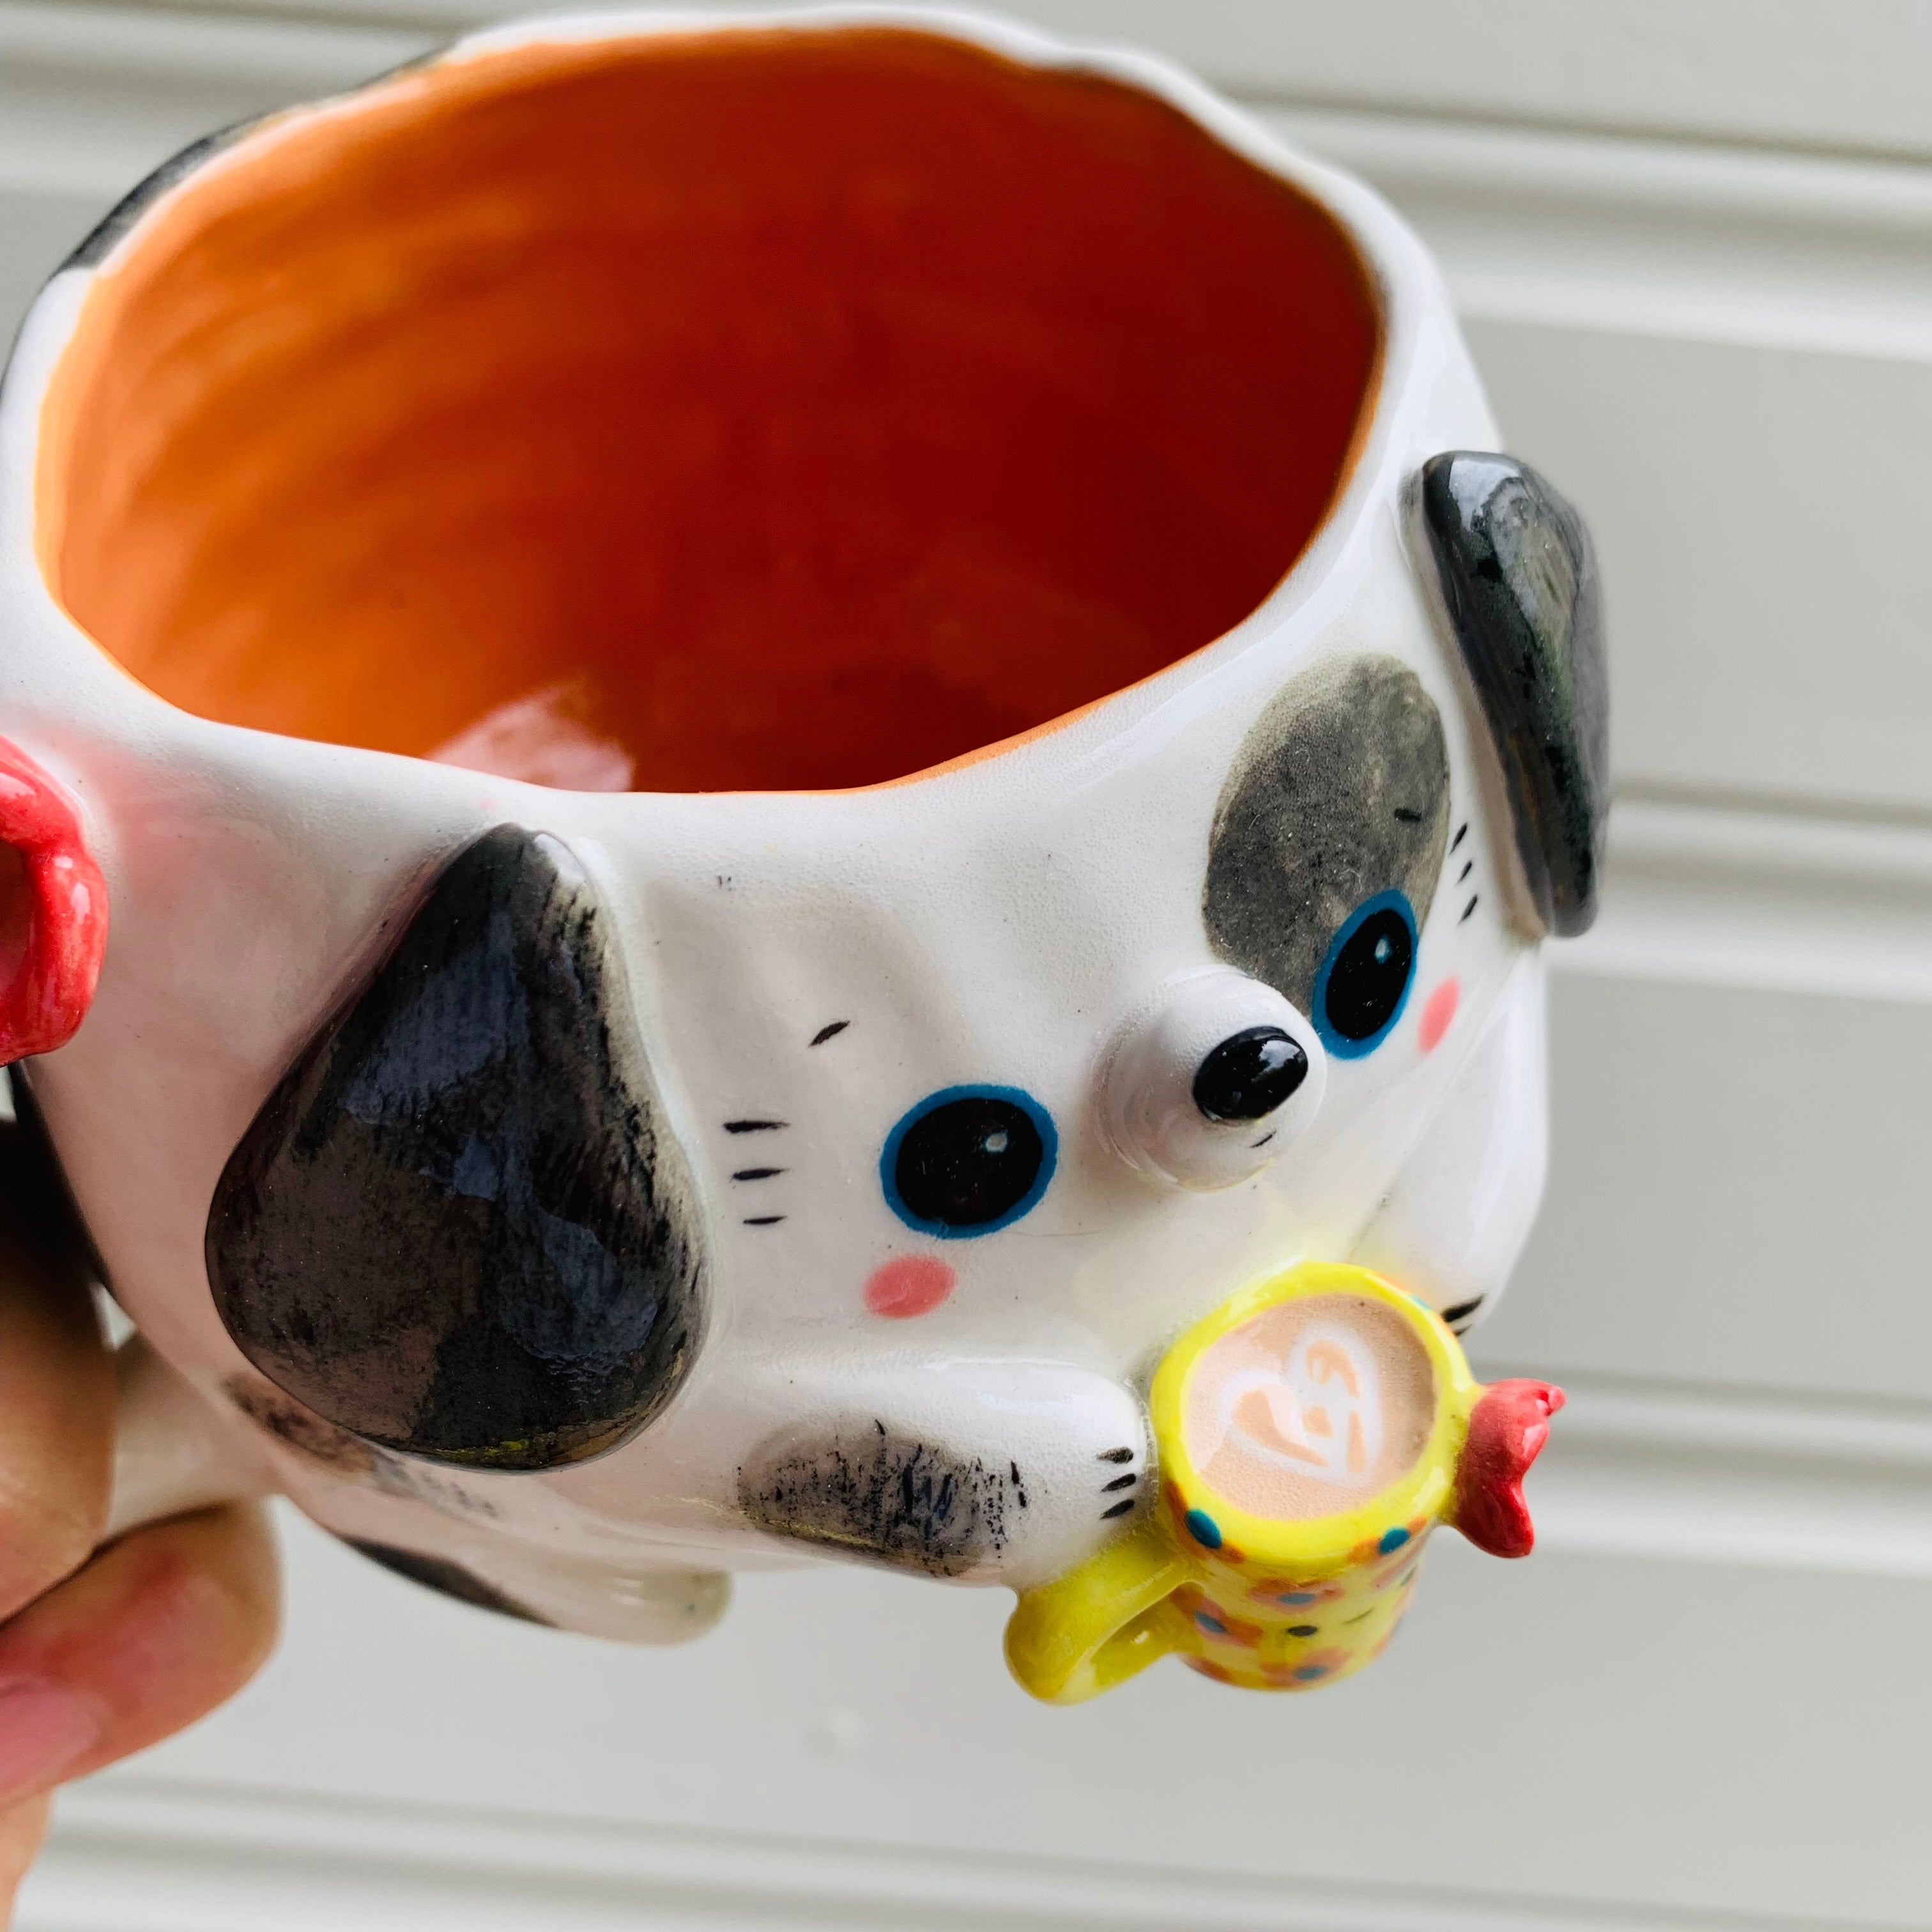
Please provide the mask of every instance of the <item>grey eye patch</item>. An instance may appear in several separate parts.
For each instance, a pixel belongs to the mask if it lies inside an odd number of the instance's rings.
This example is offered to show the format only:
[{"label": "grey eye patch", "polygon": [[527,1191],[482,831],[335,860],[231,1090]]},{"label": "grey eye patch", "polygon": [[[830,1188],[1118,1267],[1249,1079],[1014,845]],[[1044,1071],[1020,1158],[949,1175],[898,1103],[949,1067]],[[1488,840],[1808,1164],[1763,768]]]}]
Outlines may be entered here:
[{"label": "grey eye patch", "polygon": [[1447,850],[1450,806],[1448,752],[1440,714],[1414,672],[1394,656],[1363,654],[1322,660],[1294,678],[1271,700],[1245,736],[1222,790],[1213,821],[1203,900],[1203,917],[1210,945],[1221,958],[1274,988],[1304,1014],[1313,1012],[1317,979],[1333,940],[1357,910],[1382,895],[1400,895],[1418,929],[1427,917]]},{"label": "grey eye patch", "polygon": [[388,956],[321,1030],[269,1096],[224,1168],[207,1221],[205,1253],[215,1304],[232,1339],[260,1372],[327,1421],[388,1448],[452,1462],[524,1471],[568,1464],[617,1445],[659,1414],[686,1374],[702,1335],[706,1274],[691,1184],[637,1040],[620,960],[592,886],[568,850],[550,836],[501,826],[458,854],[435,878]]}]

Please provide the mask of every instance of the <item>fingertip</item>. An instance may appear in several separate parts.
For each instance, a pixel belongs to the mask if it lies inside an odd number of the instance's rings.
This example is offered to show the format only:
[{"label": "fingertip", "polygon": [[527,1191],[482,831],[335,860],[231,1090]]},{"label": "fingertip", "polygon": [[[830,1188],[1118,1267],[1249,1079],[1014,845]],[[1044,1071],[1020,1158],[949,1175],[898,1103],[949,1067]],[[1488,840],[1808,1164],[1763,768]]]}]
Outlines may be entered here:
[{"label": "fingertip", "polygon": [[201,1511],[130,1533],[104,1550],[82,1578],[100,1577],[90,1600],[78,1605],[50,1653],[66,1659],[76,1682],[92,1682],[124,1712],[151,1706],[158,1720],[171,1702],[184,1710],[183,1724],[240,1688],[271,1653],[279,1630],[279,1557],[265,1509],[256,1504],[237,1504]]},{"label": "fingertip", "polygon": [[12,1754],[0,1749],[0,1802],[95,1770],[183,1729],[242,1688],[273,1650],[279,1620],[279,1576],[275,1544],[264,1511],[257,1505],[230,1505],[137,1531],[105,1548],[82,1569],[0,1630],[0,1685],[28,1716]]}]

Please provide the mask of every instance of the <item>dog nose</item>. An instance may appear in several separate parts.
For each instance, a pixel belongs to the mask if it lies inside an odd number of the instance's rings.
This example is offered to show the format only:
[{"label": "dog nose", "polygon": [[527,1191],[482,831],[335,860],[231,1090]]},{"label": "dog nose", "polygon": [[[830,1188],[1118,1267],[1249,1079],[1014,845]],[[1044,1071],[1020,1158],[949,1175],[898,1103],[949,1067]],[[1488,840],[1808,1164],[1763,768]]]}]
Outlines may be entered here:
[{"label": "dog nose", "polygon": [[1305,1050],[1288,1032],[1277,1026],[1256,1026],[1234,1034],[1218,1043],[1201,1063],[1191,1088],[1196,1106],[1205,1118],[1213,1122],[1252,1121],[1267,1118],[1292,1097],[1306,1078],[1310,1063]]},{"label": "dog nose", "polygon": [[1231,968],[1216,968],[1189,974],[1166,985],[1121,1030],[1103,1066],[1099,1114],[1102,1134],[1118,1155],[1144,1172],[1190,1189],[1222,1188],[1246,1179],[1270,1164],[1316,1116],[1325,1085],[1326,1056],[1317,1028],[1276,989]]}]

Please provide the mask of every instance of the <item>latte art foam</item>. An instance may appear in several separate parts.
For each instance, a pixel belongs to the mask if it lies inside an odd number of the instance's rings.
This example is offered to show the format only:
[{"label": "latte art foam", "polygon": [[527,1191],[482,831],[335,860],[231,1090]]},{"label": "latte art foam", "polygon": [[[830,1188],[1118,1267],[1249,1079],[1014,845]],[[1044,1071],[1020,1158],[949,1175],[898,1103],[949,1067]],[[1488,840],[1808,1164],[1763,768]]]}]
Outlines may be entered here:
[{"label": "latte art foam", "polygon": [[1396,1311],[1366,1298],[1339,1294],[1304,1298],[1270,1308],[1216,1340],[1196,1363],[1184,1396],[1183,1440],[1188,1458],[1205,1486],[1247,1514],[1281,1522],[1311,1519],[1349,1510],[1396,1483],[1420,1459],[1432,1428],[1438,1395],[1432,1370],[1420,1341]]}]

